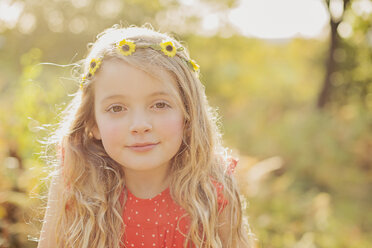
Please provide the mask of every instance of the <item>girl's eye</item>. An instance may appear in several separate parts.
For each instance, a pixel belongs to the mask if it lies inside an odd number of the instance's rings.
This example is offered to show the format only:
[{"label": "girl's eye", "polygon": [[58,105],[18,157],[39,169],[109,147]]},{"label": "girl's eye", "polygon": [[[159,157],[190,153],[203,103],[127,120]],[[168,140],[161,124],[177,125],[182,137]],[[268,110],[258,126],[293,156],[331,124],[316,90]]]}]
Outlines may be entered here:
[{"label": "girl's eye", "polygon": [[118,105],[116,105],[111,107],[107,110],[110,112],[114,112],[115,113],[123,111],[123,107]]},{"label": "girl's eye", "polygon": [[168,107],[170,107],[167,103],[163,102],[159,102],[155,104],[156,107],[162,109]]}]

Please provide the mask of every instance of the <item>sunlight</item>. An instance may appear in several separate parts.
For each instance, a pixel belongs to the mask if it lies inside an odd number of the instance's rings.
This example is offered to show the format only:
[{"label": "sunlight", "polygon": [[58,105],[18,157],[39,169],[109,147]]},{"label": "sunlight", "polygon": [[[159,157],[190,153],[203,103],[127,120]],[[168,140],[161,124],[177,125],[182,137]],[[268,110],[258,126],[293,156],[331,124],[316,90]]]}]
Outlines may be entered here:
[{"label": "sunlight", "polygon": [[322,0],[283,0],[279,1],[275,0],[246,0],[241,2],[237,8],[231,10],[229,16],[230,22],[240,30],[243,35],[267,39],[284,39],[299,36],[307,38],[317,38],[323,35],[324,28],[327,24],[329,17]]},{"label": "sunlight", "polygon": [[372,2],[368,0],[361,0],[357,1],[353,1],[351,6],[353,10],[358,14],[356,15],[362,16],[366,18],[368,18],[368,16],[371,12],[372,14]]},{"label": "sunlight", "polygon": [[4,26],[9,29],[14,28],[24,8],[24,3],[22,2],[13,2],[9,0],[3,0],[5,1],[0,1],[0,26]]}]

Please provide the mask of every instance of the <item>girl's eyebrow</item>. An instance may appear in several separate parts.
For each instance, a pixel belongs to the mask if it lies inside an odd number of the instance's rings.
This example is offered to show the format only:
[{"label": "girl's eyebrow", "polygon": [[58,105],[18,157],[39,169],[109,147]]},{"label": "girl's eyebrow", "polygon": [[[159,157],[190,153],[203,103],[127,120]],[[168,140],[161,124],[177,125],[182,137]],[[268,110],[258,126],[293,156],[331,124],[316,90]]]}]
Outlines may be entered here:
[{"label": "girl's eyebrow", "polygon": [[[121,94],[116,94],[114,95],[108,96],[106,97],[101,101],[102,103],[106,101],[111,99],[124,98],[128,98],[128,96]],[[150,97],[162,95],[165,96],[171,96],[168,92],[162,91],[157,91],[152,93],[147,96],[148,98]]]}]

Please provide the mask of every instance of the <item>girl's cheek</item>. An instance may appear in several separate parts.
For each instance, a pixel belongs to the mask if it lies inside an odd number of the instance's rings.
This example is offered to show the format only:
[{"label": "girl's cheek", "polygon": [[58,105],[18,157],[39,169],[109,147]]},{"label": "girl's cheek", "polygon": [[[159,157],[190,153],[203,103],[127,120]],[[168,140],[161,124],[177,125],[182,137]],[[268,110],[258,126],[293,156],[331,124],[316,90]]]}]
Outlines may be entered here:
[{"label": "girl's cheek", "polygon": [[174,115],[169,118],[165,118],[160,120],[161,122],[161,126],[162,130],[168,133],[169,135],[171,134],[175,135],[180,133],[179,132],[183,130],[183,117],[180,115]]},{"label": "girl's cheek", "polygon": [[103,137],[114,138],[121,134],[125,132],[124,127],[124,125],[114,121],[103,121],[100,126],[100,132]]}]

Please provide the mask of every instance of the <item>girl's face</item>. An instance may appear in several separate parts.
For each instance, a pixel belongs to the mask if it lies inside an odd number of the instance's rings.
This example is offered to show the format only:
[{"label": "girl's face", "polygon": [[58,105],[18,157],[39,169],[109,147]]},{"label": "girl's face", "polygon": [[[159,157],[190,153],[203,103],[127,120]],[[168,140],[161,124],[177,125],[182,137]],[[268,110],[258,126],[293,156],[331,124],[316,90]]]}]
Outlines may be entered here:
[{"label": "girl's face", "polygon": [[[93,131],[94,137],[102,140],[103,146],[108,155],[126,169],[142,171],[155,169],[161,166],[168,166],[171,159],[178,151],[182,142],[184,120],[182,111],[176,100],[177,96],[173,94],[176,85],[175,81],[168,72],[162,71],[160,80],[124,62],[117,59],[105,61],[102,65],[100,72],[96,74],[94,83],[95,93],[95,114],[97,127]],[[145,147],[137,147],[145,144],[153,144]]]}]

